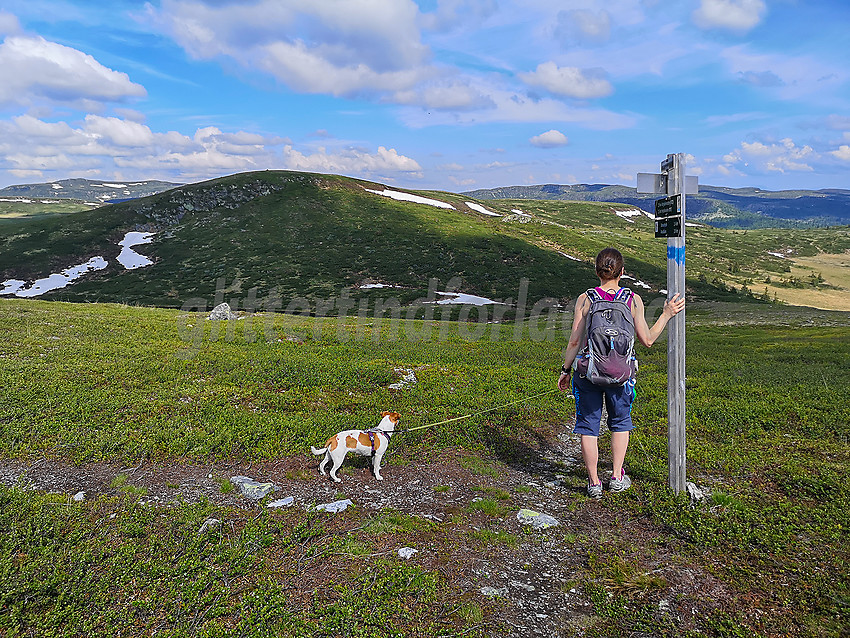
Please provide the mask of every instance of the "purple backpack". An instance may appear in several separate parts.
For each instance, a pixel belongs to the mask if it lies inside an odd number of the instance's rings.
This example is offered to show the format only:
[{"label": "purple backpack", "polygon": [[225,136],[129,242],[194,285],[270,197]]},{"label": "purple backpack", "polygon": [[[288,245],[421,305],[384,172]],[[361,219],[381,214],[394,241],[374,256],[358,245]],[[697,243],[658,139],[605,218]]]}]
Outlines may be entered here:
[{"label": "purple backpack", "polygon": [[587,344],[576,359],[576,371],[595,385],[606,387],[622,385],[636,374],[637,363],[634,351],[635,329],[630,307],[632,292],[626,288],[620,288],[612,300],[604,298],[597,289],[589,289],[586,294],[592,303],[587,318]]}]

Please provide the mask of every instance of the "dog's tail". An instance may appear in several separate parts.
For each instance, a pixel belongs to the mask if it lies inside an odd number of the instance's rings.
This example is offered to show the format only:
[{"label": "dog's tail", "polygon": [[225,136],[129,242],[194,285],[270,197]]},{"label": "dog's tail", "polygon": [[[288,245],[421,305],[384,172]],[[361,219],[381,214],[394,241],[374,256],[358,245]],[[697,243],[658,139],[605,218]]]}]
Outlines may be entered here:
[{"label": "dog's tail", "polygon": [[313,454],[318,456],[319,455],[325,454],[327,450],[327,447],[318,449],[312,446],[311,445],[311,450]]}]

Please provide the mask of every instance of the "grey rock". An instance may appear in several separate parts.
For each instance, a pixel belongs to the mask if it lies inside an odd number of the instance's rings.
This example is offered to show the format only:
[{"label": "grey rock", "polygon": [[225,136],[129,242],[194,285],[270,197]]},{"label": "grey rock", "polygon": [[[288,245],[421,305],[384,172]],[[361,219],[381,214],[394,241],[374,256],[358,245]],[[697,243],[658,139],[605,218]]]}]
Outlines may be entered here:
[{"label": "grey rock", "polygon": [[294,502],[294,497],[289,496],[282,499],[278,499],[270,502],[267,505],[268,508],[274,508],[287,507],[291,506]]},{"label": "grey rock", "polygon": [[529,509],[521,509],[517,515],[518,522],[528,525],[537,530],[544,529],[551,527],[558,526],[559,524],[558,520],[549,515],[540,513]]},{"label": "grey rock", "polygon": [[410,559],[413,555],[419,551],[419,550],[413,548],[407,547],[403,547],[398,550],[398,554],[401,558],[406,560]]},{"label": "grey rock", "polygon": [[335,513],[343,511],[354,504],[350,499],[343,499],[345,500],[340,500],[315,506],[315,510],[320,511],[324,511],[332,513]]},{"label": "grey rock", "polygon": [[84,491],[80,491],[73,495],[72,500],[75,502],[81,502],[85,500],[86,499],[86,495]]},{"label": "grey rock", "polygon": [[239,475],[231,477],[230,481],[234,484],[242,495],[253,500],[259,500],[263,498],[267,495],[279,489],[277,486],[270,482],[264,483],[256,481],[248,477]]},{"label": "grey rock", "polygon": [[489,586],[485,586],[480,589],[481,593],[485,596],[491,597],[494,596],[507,597],[508,593],[507,588],[497,588]]},{"label": "grey rock", "polygon": [[410,385],[414,385],[417,383],[417,379],[415,375],[415,371],[412,369],[401,368],[393,370],[397,373],[402,374],[402,377],[400,381],[389,385],[389,389],[401,390]]},{"label": "grey rock", "polygon": [[699,488],[694,482],[686,482],[686,491],[689,497],[691,505],[694,505],[703,501],[707,498],[708,495],[707,490]]},{"label": "grey rock", "polygon": [[221,520],[214,518],[209,518],[204,521],[198,532],[199,536],[215,531],[219,529],[221,525]]},{"label": "grey rock", "polygon": [[232,312],[228,303],[224,302],[214,308],[208,317],[208,320],[229,320],[238,318],[238,315]]}]

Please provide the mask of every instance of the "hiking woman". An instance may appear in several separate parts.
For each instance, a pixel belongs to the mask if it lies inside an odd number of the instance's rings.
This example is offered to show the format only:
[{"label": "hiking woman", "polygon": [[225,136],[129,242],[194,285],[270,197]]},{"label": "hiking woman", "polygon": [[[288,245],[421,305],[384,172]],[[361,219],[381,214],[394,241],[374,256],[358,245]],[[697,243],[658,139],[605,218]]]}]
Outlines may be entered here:
[{"label": "hiking woman", "polygon": [[634,335],[644,346],[650,347],[660,335],[670,319],[684,309],[685,300],[677,294],[665,302],[661,315],[650,329],[646,321],[644,305],[640,296],[620,287],[620,280],[624,273],[624,262],[620,251],[610,247],[602,250],[596,257],[596,273],[599,278],[599,286],[580,295],[577,299],[573,324],[558,385],[560,391],[566,391],[570,386],[571,377],[576,406],[576,423],[573,432],[581,435],[581,448],[588,475],[587,495],[598,499],[602,497],[602,483],[597,474],[598,448],[603,399],[608,413],[608,427],[611,432],[613,465],[609,488],[616,492],[628,489],[632,482],[622,469],[632,428],[631,408],[635,393],[634,367],[623,374],[624,382],[601,380],[605,385],[594,384],[587,378],[588,316],[595,299],[604,302],[622,302],[628,308],[623,310],[624,320],[629,321],[624,313],[631,313]]}]

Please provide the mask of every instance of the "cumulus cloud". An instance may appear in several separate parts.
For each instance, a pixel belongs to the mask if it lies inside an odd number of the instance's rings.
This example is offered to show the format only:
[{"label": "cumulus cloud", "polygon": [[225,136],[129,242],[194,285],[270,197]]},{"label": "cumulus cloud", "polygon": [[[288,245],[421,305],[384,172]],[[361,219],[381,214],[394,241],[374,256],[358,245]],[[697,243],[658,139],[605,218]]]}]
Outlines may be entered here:
[{"label": "cumulus cloud", "polygon": [[392,97],[392,101],[398,104],[409,105],[418,105],[426,109],[447,110],[465,110],[493,108],[496,104],[485,93],[465,82],[457,81],[453,82],[430,83],[411,90],[396,92]]},{"label": "cumulus cloud", "polygon": [[764,0],[701,0],[700,6],[693,12],[692,17],[696,25],[704,29],[710,29],[717,28],[743,32],[752,29],[762,20],[766,12],[766,5]]},{"label": "cumulus cloud", "polygon": [[421,177],[422,167],[413,159],[400,154],[395,150],[379,146],[377,153],[371,153],[358,149],[348,149],[332,153],[322,149],[310,154],[305,154],[288,145],[283,150],[284,167],[296,170],[331,173],[339,173],[370,176],[377,174],[383,174],[401,172],[413,177]]},{"label": "cumulus cloud", "polygon": [[39,99],[70,103],[86,100],[105,101],[120,101],[147,95],[143,86],[131,82],[126,73],[115,71],[103,66],[91,56],[70,47],[48,41],[41,37],[9,36],[0,46],[0,103],[30,104]]},{"label": "cumulus cloud", "polygon": [[397,91],[409,88],[430,72],[425,66],[430,52],[421,41],[418,23],[418,6],[411,0],[339,0],[333,3],[310,0],[294,0],[284,3],[273,0],[234,3],[206,2],[195,0],[164,0],[158,9],[148,4],[148,15],[151,21],[168,33],[195,58],[208,59],[224,56],[235,60],[246,68],[264,71],[298,91],[350,95],[363,91]]},{"label": "cumulus cloud", "polygon": [[830,151],[830,155],[841,161],[850,162],[850,145],[842,145],[836,150]]},{"label": "cumulus cloud", "polygon": [[540,64],[534,72],[520,73],[519,78],[528,85],[543,88],[552,93],[564,96],[583,99],[603,97],[609,95],[613,92],[613,88],[604,76],[604,72],[596,69],[584,70],[574,67],[558,67],[554,62],[550,61]]},{"label": "cumulus cloud", "polygon": [[529,142],[533,145],[540,148],[553,148],[568,145],[568,139],[562,132],[553,129],[536,136],[530,138]]},{"label": "cumulus cloud", "polygon": [[746,167],[748,172],[806,172],[814,170],[811,163],[820,157],[810,145],[797,146],[791,138],[785,138],[775,143],[765,143],[757,141],[752,143],[742,142],[739,148],[723,156],[723,161],[727,170],[734,168],[741,170]]},{"label": "cumulus cloud", "polygon": [[19,22],[16,16],[7,12],[0,10],[0,36],[2,36],[18,34],[21,30]]},{"label": "cumulus cloud", "polygon": [[413,159],[380,145],[375,153],[360,148],[331,152],[321,149],[309,154],[296,150],[288,138],[246,131],[226,132],[212,126],[199,128],[190,136],[175,131],[157,132],[141,123],[119,118],[88,114],[79,125],[41,120],[31,115],[24,115],[0,122],[0,166],[17,176],[52,178],[87,175],[110,178],[119,173],[127,178],[157,178],[181,181],[192,181],[239,171],[273,168],[342,173],[360,176],[403,174],[407,177],[421,177],[422,167]]}]

